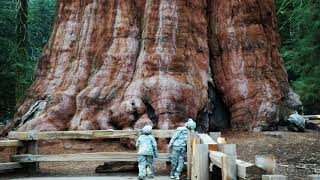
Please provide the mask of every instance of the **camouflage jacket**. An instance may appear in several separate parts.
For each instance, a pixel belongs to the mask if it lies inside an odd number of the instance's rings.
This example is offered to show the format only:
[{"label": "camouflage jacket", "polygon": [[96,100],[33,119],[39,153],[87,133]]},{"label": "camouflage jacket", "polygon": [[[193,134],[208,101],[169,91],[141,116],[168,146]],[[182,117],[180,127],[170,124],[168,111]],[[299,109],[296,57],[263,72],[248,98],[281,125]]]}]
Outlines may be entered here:
[{"label": "camouflage jacket", "polygon": [[186,147],[187,143],[187,137],[189,130],[185,127],[179,127],[175,132],[170,141],[169,146],[170,148],[175,147]]},{"label": "camouflage jacket", "polygon": [[155,140],[154,136],[150,135],[148,135],[142,134],[142,136],[141,134],[136,142],[136,146],[138,153],[138,155],[147,155],[152,156],[156,158],[158,157],[157,144],[156,140]]}]

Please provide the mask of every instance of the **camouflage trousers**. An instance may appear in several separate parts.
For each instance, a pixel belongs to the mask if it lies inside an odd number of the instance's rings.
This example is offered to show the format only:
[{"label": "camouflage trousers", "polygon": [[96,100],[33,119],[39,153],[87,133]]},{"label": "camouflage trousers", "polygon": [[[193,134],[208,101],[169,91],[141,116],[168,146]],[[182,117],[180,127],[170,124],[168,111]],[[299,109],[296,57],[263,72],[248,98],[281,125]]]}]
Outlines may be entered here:
[{"label": "camouflage trousers", "polygon": [[170,155],[171,165],[171,169],[170,176],[174,176],[176,177],[180,176],[181,173],[183,169],[184,165],[184,163],[186,155],[186,147],[173,147]]},{"label": "camouflage trousers", "polygon": [[147,172],[146,170],[148,166],[150,170],[150,174],[148,174],[148,177],[153,177],[154,175],[154,165],[153,160],[154,162],[154,158],[153,156],[143,155],[138,155],[138,166],[139,172],[138,176],[142,178],[147,176]]}]

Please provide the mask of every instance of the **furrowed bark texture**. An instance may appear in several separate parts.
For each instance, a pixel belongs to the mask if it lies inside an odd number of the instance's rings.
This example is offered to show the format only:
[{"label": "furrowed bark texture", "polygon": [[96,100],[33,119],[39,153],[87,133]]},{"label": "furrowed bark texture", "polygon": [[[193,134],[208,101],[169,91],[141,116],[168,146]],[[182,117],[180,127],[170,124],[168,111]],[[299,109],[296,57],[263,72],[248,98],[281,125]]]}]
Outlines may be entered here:
[{"label": "furrowed bark texture", "polygon": [[279,52],[280,46],[279,36],[277,32],[275,9],[273,0],[266,0],[262,1],[256,0],[235,1],[237,0],[226,1],[212,0],[209,5],[210,33],[210,44],[212,56],[211,66],[213,71],[216,86],[220,91],[228,108],[231,113],[231,123],[234,128],[257,130],[262,130],[276,124],[281,119],[285,119],[292,109],[301,105],[299,98],[293,93],[289,85],[283,61]]},{"label": "furrowed bark texture", "polygon": [[[59,0],[54,28],[37,69],[36,78],[25,99],[19,106],[16,119],[24,115],[35,101],[48,97],[50,101],[43,113],[24,124],[19,130],[67,130],[122,129],[139,128],[146,124],[153,124],[156,129],[171,129],[183,124],[187,117],[195,118],[203,131],[217,127],[210,126],[229,119],[212,118],[215,110],[219,110],[224,103],[231,115],[231,127],[251,130],[255,127],[268,126],[288,114],[290,105],[287,101],[290,88],[287,81],[287,77],[279,51],[279,45],[273,1],[269,0],[263,2],[250,0],[240,1],[214,1],[199,0],[195,1],[179,0],[73,0]],[[217,94],[224,102],[218,102]]]}]

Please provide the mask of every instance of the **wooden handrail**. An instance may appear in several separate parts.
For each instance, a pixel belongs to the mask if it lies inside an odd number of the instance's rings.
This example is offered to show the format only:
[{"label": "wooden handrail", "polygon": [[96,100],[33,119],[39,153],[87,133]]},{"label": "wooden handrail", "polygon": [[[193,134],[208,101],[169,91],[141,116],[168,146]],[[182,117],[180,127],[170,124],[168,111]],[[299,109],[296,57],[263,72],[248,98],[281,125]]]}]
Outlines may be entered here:
[{"label": "wooden handrail", "polygon": [[[24,140],[53,140],[74,139],[98,139],[119,138],[126,138],[135,139],[137,136],[137,131],[133,130],[94,130],[92,131],[55,131],[37,132],[33,131],[25,132],[19,132],[13,131],[9,132],[9,136],[8,134],[9,139]],[[174,130],[153,130],[153,135],[158,138],[170,138],[174,132]]]},{"label": "wooden handrail", "polygon": [[303,115],[304,118],[313,119],[320,119],[320,115]]},{"label": "wooden handrail", "polygon": [[[13,169],[19,166],[21,161],[30,173],[36,172],[38,168],[38,162],[48,162],[71,161],[136,161],[137,157],[136,153],[120,152],[87,153],[73,154],[42,155],[38,155],[38,140],[61,140],[84,139],[90,140],[91,139],[125,138],[132,139],[136,139],[138,135],[138,131],[134,130],[93,130],[91,131],[54,131],[40,132],[34,131],[22,132],[18,132],[14,131],[10,132],[8,136],[10,140],[0,141],[0,146],[15,146],[17,147],[22,146],[26,147],[23,149],[26,154],[14,155],[12,156],[12,160],[17,162],[7,164],[9,169]],[[152,133],[156,138],[171,138],[175,130],[153,130]],[[160,153],[158,161],[169,161],[169,155],[166,153]],[[3,166],[7,165],[4,162]],[[0,166],[1,169],[1,163]]]},{"label": "wooden handrail", "polygon": [[0,170],[6,170],[15,169],[22,168],[22,165],[18,162],[9,162],[5,163],[0,163]]},{"label": "wooden handrail", "polygon": [[[137,153],[133,152],[97,152],[95,153],[87,153],[69,154],[47,155],[35,155],[29,154],[15,155],[12,157],[14,161],[26,163],[27,162],[62,162],[71,161],[75,162],[88,161],[106,161],[104,162],[111,161],[137,161]],[[167,153],[159,153],[159,158],[156,160],[161,161],[169,161],[169,154]]]},{"label": "wooden handrail", "polygon": [[0,147],[20,147],[24,146],[23,142],[18,140],[0,140]]}]

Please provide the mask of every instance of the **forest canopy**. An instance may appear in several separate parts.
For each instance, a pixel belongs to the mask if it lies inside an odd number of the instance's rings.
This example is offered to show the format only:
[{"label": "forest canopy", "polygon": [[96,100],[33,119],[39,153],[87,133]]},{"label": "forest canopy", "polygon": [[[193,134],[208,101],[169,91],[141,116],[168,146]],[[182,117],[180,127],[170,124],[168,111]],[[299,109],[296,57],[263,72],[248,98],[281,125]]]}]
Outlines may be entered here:
[{"label": "forest canopy", "polygon": [[[2,0],[0,3],[0,86],[0,121],[11,119],[15,111],[15,105],[22,100],[27,89],[31,84],[33,80],[35,67],[41,55],[42,50],[48,41],[54,20],[56,4],[55,0]],[[282,42],[282,47],[281,51],[288,73],[290,83],[295,91],[299,94],[304,105],[304,114],[320,114],[320,82],[320,66],[319,62],[320,44],[320,1],[316,0],[276,0],[277,13],[278,19],[278,27]]]}]

